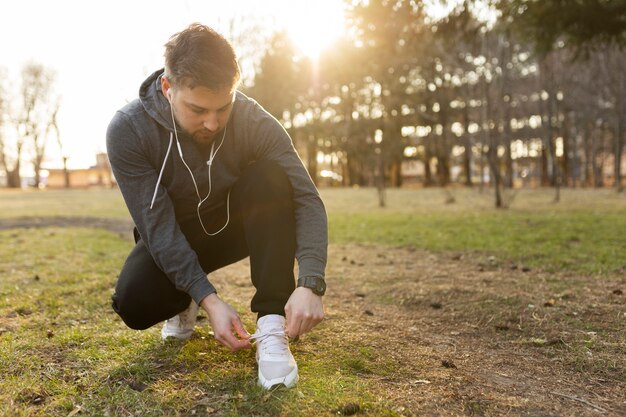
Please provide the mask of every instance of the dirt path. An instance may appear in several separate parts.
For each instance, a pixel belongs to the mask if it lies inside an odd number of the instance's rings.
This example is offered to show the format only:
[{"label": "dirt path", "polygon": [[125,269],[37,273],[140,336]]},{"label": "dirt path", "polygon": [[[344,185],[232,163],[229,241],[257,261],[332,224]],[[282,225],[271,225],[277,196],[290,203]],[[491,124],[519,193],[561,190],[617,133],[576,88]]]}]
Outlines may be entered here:
[{"label": "dirt path", "polygon": [[132,221],[125,219],[97,218],[95,217],[18,217],[16,218],[0,219],[0,230],[23,228],[60,227],[86,227],[101,228],[118,234],[123,237],[127,237],[132,239],[132,233],[133,225]]},{"label": "dirt path", "polygon": [[[362,372],[360,376],[373,384],[379,397],[393,403],[394,411],[401,415],[491,415],[566,416],[626,415],[626,278],[622,276],[598,277],[536,271],[492,258],[481,264],[477,257],[461,253],[436,254],[407,249],[354,245],[332,245],[329,249],[328,279],[329,291],[325,299],[327,318],[316,331],[315,349],[323,351],[325,344],[340,345],[355,352],[369,352],[366,359],[354,359]],[[69,226],[105,228],[130,239],[132,224],[119,220],[77,218],[23,219],[0,220],[0,229],[53,226]],[[212,280],[223,294],[237,294],[237,300],[249,299],[253,293],[248,281],[249,262],[243,261],[212,274]]]},{"label": "dirt path", "polygon": [[[380,397],[396,404],[394,411],[402,415],[491,415],[568,416],[626,415],[625,334],[626,310],[620,288],[626,289],[625,278],[605,279],[549,274],[511,266],[483,265],[460,254],[434,254],[404,249],[354,245],[330,245],[327,275],[330,290],[325,299],[327,318],[317,332],[315,349],[339,345],[356,352],[373,352],[363,364],[362,377],[372,380]],[[212,279],[225,294],[238,294],[237,299],[249,299],[252,293],[248,283],[249,264],[244,261],[213,274]]]}]

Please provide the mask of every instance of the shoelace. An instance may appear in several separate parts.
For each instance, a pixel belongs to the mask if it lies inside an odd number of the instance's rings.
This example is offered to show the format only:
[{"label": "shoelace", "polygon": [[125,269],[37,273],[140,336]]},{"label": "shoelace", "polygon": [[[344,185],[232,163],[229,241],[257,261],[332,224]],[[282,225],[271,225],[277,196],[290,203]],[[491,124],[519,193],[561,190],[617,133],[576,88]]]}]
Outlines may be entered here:
[{"label": "shoelace", "polygon": [[[267,340],[267,343],[263,343],[262,349],[266,352],[273,354],[281,354],[288,350],[287,349],[288,343],[284,343],[289,339],[285,333],[284,329],[272,329],[263,333],[258,331],[251,335],[249,339],[250,343],[255,344],[262,342]],[[272,351],[275,349],[281,352]]]}]

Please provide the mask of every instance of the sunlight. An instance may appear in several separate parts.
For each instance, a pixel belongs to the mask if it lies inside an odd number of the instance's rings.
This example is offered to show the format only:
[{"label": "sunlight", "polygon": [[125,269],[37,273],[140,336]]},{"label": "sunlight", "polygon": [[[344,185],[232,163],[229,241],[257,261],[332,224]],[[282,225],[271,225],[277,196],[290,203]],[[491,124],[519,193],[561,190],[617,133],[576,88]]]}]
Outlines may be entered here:
[{"label": "sunlight", "polygon": [[[308,2],[304,5],[300,4],[298,7],[284,8],[285,18],[280,20],[286,21],[285,27],[296,47],[299,52],[310,58],[316,59],[324,49],[328,48],[332,43],[340,37],[345,30],[344,15],[344,6],[342,0],[321,0],[314,2]],[[307,18],[302,19],[303,15]]]}]

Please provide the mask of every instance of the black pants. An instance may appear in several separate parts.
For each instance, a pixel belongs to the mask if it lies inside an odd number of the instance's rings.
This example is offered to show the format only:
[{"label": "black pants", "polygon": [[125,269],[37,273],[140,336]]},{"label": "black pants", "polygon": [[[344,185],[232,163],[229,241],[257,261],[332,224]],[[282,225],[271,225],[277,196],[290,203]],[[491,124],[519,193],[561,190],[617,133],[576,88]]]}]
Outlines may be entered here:
[{"label": "black pants", "polygon": [[[251,279],[256,291],[251,303],[251,310],[261,316],[268,314],[284,314],[284,306],[296,286],[293,273],[295,252],[295,222],[292,189],[288,178],[282,168],[270,161],[259,161],[246,168],[231,190],[230,199],[230,220],[227,227],[215,236],[208,236],[203,232],[198,220],[181,226],[204,271],[208,273],[250,256]],[[174,285],[158,267],[136,232],[136,245],[130,253],[122,269],[112,298],[113,308],[128,326],[134,329],[145,329],[174,316],[187,308],[192,300],[189,295],[176,289]],[[222,227],[226,218],[226,208],[224,206],[202,217],[207,230],[212,233]]]}]

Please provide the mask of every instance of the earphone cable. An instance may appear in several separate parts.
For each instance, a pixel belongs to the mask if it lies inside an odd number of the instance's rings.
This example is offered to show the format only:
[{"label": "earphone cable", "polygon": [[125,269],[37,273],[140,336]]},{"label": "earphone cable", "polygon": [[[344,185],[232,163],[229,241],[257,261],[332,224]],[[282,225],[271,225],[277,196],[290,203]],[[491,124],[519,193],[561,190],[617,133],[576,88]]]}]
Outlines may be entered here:
[{"label": "earphone cable", "polygon": [[229,223],[230,217],[229,203],[230,195],[230,188],[228,191],[226,204],[227,216],[225,224],[217,231],[213,233],[208,232],[203,223],[200,212],[201,205],[210,197],[212,191],[211,168],[215,157],[224,142],[228,124],[228,120],[225,126],[221,141],[216,150],[214,152],[215,142],[212,143],[210,154],[209,156],[208,167],[209,190],[205,198],[203,199],[200,194],[195,178],[192,171],[184,159],[181,146],[178,137],[176,124],[173,109],[173,105],[170,103],[171,114],[172,118],[174,134],[179,154],[184,165],[190,174],[199,202],[197,206],[197,213],[198,219],[205,234],[209,236],[215,236],[225,229]]}]

